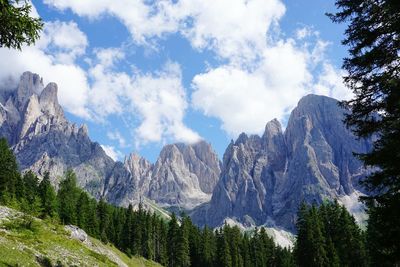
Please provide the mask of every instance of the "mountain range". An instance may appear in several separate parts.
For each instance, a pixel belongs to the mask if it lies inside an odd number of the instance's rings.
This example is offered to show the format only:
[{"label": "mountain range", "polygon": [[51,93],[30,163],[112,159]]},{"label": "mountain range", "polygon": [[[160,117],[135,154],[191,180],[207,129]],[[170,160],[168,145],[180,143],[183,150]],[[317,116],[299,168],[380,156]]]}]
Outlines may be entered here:
[{"label": "mountain range", "polygon": [[175,206],[185,208],[198,225],[218,226],[228,219],[248,226],[265,224],[284,228],[293,232],[298,205],[303,201],[318,204],[325,200],[339,199],[356,213],[358,207],[357,196],[363,193],[358,181],[368,173],[357,158],[353,156],[353,152],[363,153],[371,149],[372,140],[359,140],[342,124],[346,110],[339,107],[337,100],[325,96],[309,95],[302,98],[290,115],[285,131],[277,120],[267,122],[263,136],[241,134],[236,141],[232,141],[227,148],[221,162],[210,144],[204,141],[192,144],[179,143],[166,145],[154,164],[137,154],[128,155],[123,162],[115,161],[108,156],[99,144],[90,140],[86,125],[78,126],[67,120],[57,98],[57,86],[54,82],[44,86],[42,78],[36,74],[24,72],[17,87],[0,91],[0,136],[7,139],[16,156],[21,170],[32,170],[40,176],[49,171],[56,187],[66,169],[72,168],[77,175],[79,185],[98,199],[103,198],[116,205],[138,204],[142,198],[148,198],[161,206]]}]

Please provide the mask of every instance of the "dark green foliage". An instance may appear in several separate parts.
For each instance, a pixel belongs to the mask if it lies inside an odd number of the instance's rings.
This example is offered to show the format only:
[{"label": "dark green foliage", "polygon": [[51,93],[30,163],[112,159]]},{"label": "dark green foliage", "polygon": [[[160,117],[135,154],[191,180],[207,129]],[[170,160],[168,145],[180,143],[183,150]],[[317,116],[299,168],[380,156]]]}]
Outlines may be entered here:
[{"label": "dark green foliage", "polygon": [[339,10],[336,14],[329,15],[334,22],[348,24],[343,43],[349,47],[349,57],[344,59],[343,67],[349,72],[344,81],[355,95],[354,99],[343,103],[343,105],[349,107],[352,112],[346,118],[347,125],[352,128],[357,136],[362,137],[372,136],[376,139],[372,151],[367,154],[359,155],[366,165],[373,167],[373,173],[363,181],[365,188],[370,192],[369,197],[364,198],[369,209],[369,215],[367,239],[373,265],[400,265],[400,154],[398,150],[400,143],[400,68],[399,60],[400,48],[400,1],[393,0],[366,1],[362,0],[337,0],[336,5]]},{"label": "dark green foliage", "polygon": [[15,200],[17,194],[19,195],[24,194],[20,190],[22,189],[21,184],[21,180],[20,175],[18,171],[18,166],[16,162],[16,159],[12,151],[8,146],[8,144],[5,138],[1,138],[0,141],[0,199],[0,203],[8,204]]},{"label": "dark green foliage", "polygon": [[[14,199],[19,207],[27,213],[22,223],[25,229],[34,229],[33,215],[58,220],[65,224],[75,224],[92,236],[113,244],[128,255],[138,255],[158,262],[165,266],[176,267],[201,266],[214,267],[248,267],[281,266],[285,267],[298,266],[368,266],[368,261],[365,246],[365,237],[348,211],[337,203],[325,203],[318,208],[302,204],[299,210],[297,224],[298,235],[294,253],[289,249],[277,246],[264,228],[256,229],[250,233],[244,233],[236,226],[225,225],[214,231],[205,226],[202,230],[194,225],[189,217],[183,213],[179,219],[173,214],[168,222],[143,208],[141,203],[136,211],[131,204],[126,208],[113,206],[101,199],[97,201],[76,185],[76,175],[69,169],[60,185],[57,196],[50,182],[50,176],[47,172],[39,185],[38,178],[33,172],[26,172],[20,182],[21,189],[18,197],[14,194],[9,195],[9,199]],[[13,164],[4,164],[4,169],[0,169],[0,178],[6,173],[11,173],[11,179],[19,177],[15,159],[5,143],[2,148],[0,141],[0,146],[5,153],[1,155]],[[388,214],[378,214],[383,217],[374,218],[373,222],[387,218]],[[7,179],[2,183],[7,185],[2,188],[11,188]],[[369,233],[376,228],[371,224]],[[10,184],[17,185],[16,179]],[[389,265],[383,261],[381,265]]]},{"label": "dark green foliage", "polygon": [[41,214],[42,210],[42,206],[41,199],[39,193],[39,181],[37,176],[32,171],[28,171],[23,175],[22,182],[23,189],[24,194],[20,201],[21,203],[21,207],[23,211],[30,214],[34,216],[38,216]]},{"label": "dark green foliage", "polygon": [[[0,47],[4,47],[11,48],[21,49],[21,47],[24,43],[28,45],[33,44],[39,37],[39,33],[43,26],[43,24],[40,18],[34,18],[30,16],[31,6],[27,1],[23,0],[0,0]],[[14,4],[23,2],[22,5],[17,6]]]},{"label": "dark green foliage", "polygon": [[46,172],[41,182],[40,183],[38,188],[39,196],[41,200],[42,211],[41,216],[42,218],[51,217],[55,217],[57,213],[57,202],[56,193],[53,186],[51,185],[49,172]]},{"label": "dark green foliage", "polygon": [[298,214],[297,226],[298,234],[294,252],[298,266],[368,266],[363,234],[356,223],[354,219],[345,208],[341,206],[336,202],[330,203],[324,203],[318,208],[314,206],[309,207],[303,203],[300,208]]},{"label": "dark green foliage", "polygon": [[171,220],[169,221],[168,226],[168,234],[167,236],[168,244],[167,248],[168,252],[168,266],[177,266],[178,262],[178,257],[176,249],[178,246],[179,227],[175,214],[172,214]]},{"label": "dark green foliage", "polygon": [[61,181],[59,188],[57,197],[59,205],[58,204],[59,216],[60,219],[63,224],[77,224],[77,213],[76,209],[78,200],[80,195],[81,189],[78,188],[76,184],[76,176],[72,170],[68,170],[63,181]]}]

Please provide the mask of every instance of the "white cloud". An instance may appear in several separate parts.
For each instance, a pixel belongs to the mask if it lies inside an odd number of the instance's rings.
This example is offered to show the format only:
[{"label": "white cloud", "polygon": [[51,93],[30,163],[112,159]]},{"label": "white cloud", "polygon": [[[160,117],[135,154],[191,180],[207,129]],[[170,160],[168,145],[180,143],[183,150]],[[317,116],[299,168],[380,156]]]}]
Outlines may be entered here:
[{"label": "white cloud", "polygon": [[285,11],[284,5],[278,0],[238,0],[234,1],[230,0],[209,1],[199,0],[188,0],[186,1],[180,1],[180,8],[181,12],[186,12],[186,16],[190,19],[190,23],[182,26],[184,35],[189,39],[194,47],[200,49],[206,48],[213,50],[218,56],[234,61],[238,60],[243,61],[253,60],[257,58],[257,51],[264,48],[266,43],[267,33],[270,28],[271,24],[276,23],[283,15]]},{"label": "white cloud", "polygon": [[189,142],[193,142],[198,141],[199,135],[195,132],[184,125],[183,121],[187,104],[186,95],[181,80],[181,72],[179,64],[174,63],[168,63],[163,70],[157,73],[138,74],[133,81],[131,90],[127,91],[127,95],[142,120],[139,126],[135,131],[137,136],[142,143],[153,142],[171,138],[178,141]]},{"label": "white cloud", "polygon": [[101,146],[106,154],[114,160],[114,161],[121,160],[123,157],[124,156],[122,152],[118,151],[115,147],[107,145],[101,145]]},{"label": "white cloud", "polygon": [[297,29],[295,34],[297,39],[301,40],[306,38],[314,34],[315,33],[312,29],[312,28],[306,26],[298,29]]},{"label": "white cloud", "polygon": [[37,43],[37,47],[45,51],[50,55],[54,55],[56,62],[67,64],[72,64],[77,56],[83,55],[88,44],[87,36],[79,29],[77,24],[71,21],[69,22],[53,21],[55,22],[46,22],[42,35],[40,39]]},{"label": "white cloud", "polygon": [[318,78],[318,82],[314,86],[314,93],[329,96],[337,99],[344,100],[348,100],[354,97],[354,96],[351,90],[345,86],[343,82],[343,77],[347,73],[343,70],[339,70],[327,62],[324,62],[323,67],[322,74]]},{"label": "white cloud", "polygon": [[44,0],[45,3],[61,10],[70,9],[76,14],[93,19],[98,19],[107,14],[117,17],[131,33],[133,40],[139,44],[148,44],[154,37],[158,38],[170,33],[180,32],[188,38],[194,48],[199,49],[210,49],[223,58],[240,59],[253,59],[257,56],[254,51],[264,46],[267,32],[271,24],[277,22],[284,14],[285,8],[281,1],[277,0],[207,0],[156,1],[152,2],[144,0],[123,0],[119,1],[107,0],[88,0],[84,1],[78,0]]},{"label": "white cloud", "polygon": [[127,145],[125,138],[124,138],[118,130],[114,130],[116,131],[111,131],[107,133],[107,136],[110,140],[117,141],[119,145],[119,147],[126,147]]},{"label": "white cloud", "polygon": [[[61,10],[70,9],[76,14],[95,20],[107,16],[114,16],[126,26],[135,42],[147,48],[168,34],[179,33],[189,41],[194,49],[212,51],[221,64],[196,75],[192,82],[194,90],[191,99],[192,106],[207,115],[221,119],[223,129],[231,135],[236,135],[240,132],[260,133],[267,121],[275,117],[283,119],[296,104],[300,97],[308,93],[320,93],[342,99],[350,97],[341,80],[342,72],[331,65],[325,55],[326,47],[330,44],[319,38],[318,32],[307,26],[296,31],[293,39],[285,37],[279,30],[279,21],[285,13],[285,7],[280,0],[189,0],[170,1],[124,0],[119,1],[105,0],[44,0],[47,4]],[[16,62],[16,66],[12,66],[6,72],[12,72],[13,68],[20,70],[30,69],[59,82],[61,102],[67,110],[77,115],[103,119],[112,114],[139,116],[138,126],[135,130],[138,144],[168,140],[195,141],[200,137],[183,122],[188,105],[186,92],[183,87],[180,67],[175,63],[167,64],[163,70],[132,74],[120,71],[116,67],[119,62],[125,60],[123,50],[112,48],[94,50],[96,58],[88,60],[90,67],[86,72],[73,63],[77,57],[84,55],[88,44],[86,37],[73,22],[46,23],[45,35],[35,48],[26,48],[18,57],[10,57],[10,53],[20,53],[0,50],[0,56],[5,53],[5,58]],[[0,63],[3,70],[7,63]],[[90,87],[87,80],[91,81]]]},{"label": "white cloud", "polygon": [[[135,143],[140,146],[149,142],[161,142],[171,141],[194,142],[200,138],[197,133],[185,126],[183,121],[187,107],[188,107],[186,94],[182,84],[181,68],[178,64],[170,62],[166,64],[162,70],[151,73],[136,73],[132,75],[115,70],[114,64],[125,57],[119,49],[99,49],[96,51],[97,59],[97,63],[90,68],[88,72],[89,76],[93,82],[89,103],[94,112],[94,116],[104,118],[112,114],[119,114],[122,116],[134,116],[136,120],[139,124],[135,130]],[[110,137],[117,139],[115,135]]]},{"label": "white cloud", "polygon": [[168,1],[157,1],[152,5],[146,5],[147,1],[137,0],[121,0],[117,1],[109,0],[84,0],[44,0],[45,3],[61,10],[70,9],[75,13],[81,16],[85,16],[91,19],[97,19],[105,15],[111,15],[117,17],[127,28],[130,32],[134,40],[138,43],[143,44],[147,43],[149,38],[155,37],[159,37],[164,33],[176,31],[178,25],[176,19],[165,13],[167,7],[171,7],[172,3]]},{"label": "white cloud", "polygon": [[[29,70],[44,75],[44,82],[56,82],[59,86],[59,99],[62,106],[71,113],[85,118],[89,118],[89,113],[86,106],[88,95],[90,88],[87,79],[85,70],[80,67],[69,60],[59,60],[62,58],[67,58],[62,55],[69,52],[73,54],[80,49],[84,49],[87,43],[86,38],[80,40],[84,43],[77,42],[73,43],[65,41],[69,38],[73,38],[74,35],[79,36],[85,35],[76,26],[76,24],[71,22],[56,22],[52,23],[46,23],[45,29],[40,39],[35,46],[23,47],[21,51],[4,48],[0,48],[0,70],[0,83],[3,84],[12,79],[14,84],[19,81],[19,77],[24,71]],[[56,33],[56,28],[60,29],[64,32],[69,34],[64,41],[57,40],[48,34]],[[54,52],[49,47],[55,47]]]},{"label": "white cloud", "polygon": [[253,70],[249,71],[233,65],[225,65],[196,76],[193,80],[193,86],[195,90],[192,96],[193,105],[207,115],[219,118],[222,122],[222,128],[232,136],[237,136],[240,132],[259,133],[264,129],[266,122],[274,118],[282,119],[296,104],[301,96],[306,93],[305,87],[311,81],[311,76],[307,69],[307,52],[297,49],[292,41],[278,43],[273,47],[265,49],[261,63]]},{"label": "white cloud", "polygon": [[106,49],[96,49],[96,62],[88,71],[88,75],[93,82],[92,85],[92,89],[90,93],[89,105],[93,111],[96,118],[102,119],[111,114],[120,114],[124,112],[124,106],[122,103],[122,98],[125,93],[131,86],[131,77],[127,73],[115,71],[114,66],[115,63],[124,58],[124,54],[119,49],[113,48]]}]

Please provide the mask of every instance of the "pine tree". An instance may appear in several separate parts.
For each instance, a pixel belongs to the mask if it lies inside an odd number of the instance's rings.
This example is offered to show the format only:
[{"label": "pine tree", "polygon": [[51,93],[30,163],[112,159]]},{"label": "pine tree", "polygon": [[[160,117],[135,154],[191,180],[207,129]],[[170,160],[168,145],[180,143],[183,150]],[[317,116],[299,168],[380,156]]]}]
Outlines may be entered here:
[{"label": "pine tree", "polygon": [[42,218],[48,217],[52,217],[56,216],[57,212],[57,199],[55,190],[53,186],[51,185],[49,172],[46,172],[41,182],[40,183],[38,188],[39,194],[41,201],[42,210],[41,215]]},{"label": "pine tree", "polygon": [[173,267],[178,266],[178,258],[176,248],[177,250],[178,244],[179,228],[175,214],[174,213],[171,215],[171,219],[168,224],[168,233],[167,237],[168,241],[168,248],[167,246],[168,252],[168,265],[169,267]]},{"label": "pine tree", "polygon": [[190,266],[190,252],[189,237],[189,233],[191,225],[191,223],[190,218],[185,215],[184,215],[182,219],[181,225],[178,231],[177,245],[176,250],[176,254],[177,262],[176,266],[182,267],[186,267]]},{"label": "pine tree", "polygon": [[337,0],[336,5],[339,10],[336,14],[329,15],[334,22],[348,24],[345,34],[344,44],[349,46],[349,57],[345,58],[343,66],[348,72],[345,82],[355,95],[354,99],[342,103],[352,111],[347,115],[346,124],[353,129],[356,135],[361,138],[373,136],[376,140],[371,152],[360,156],[366,166],[374,167],[371,175],[364,179],[363,184],[369,192],[369,197],[364,198],[369,208],[368,237],[372,259],[374,265],[400,265],[400,155],[397,149],[400,145],[400,66],[399,62],[400,44],[400,2],[396,0],[367,1],[359,0]]},{"label": "pine tree", "polygon": [[87,193],[85,192],[81,192],[79,198],[78,198],[76,207],[77,213],[77,225],[81,228],[85,230],[89,230],[89,226],[90,208],[89,197]]},{"label": "pine tree", "polygon": [[77,215],[76,208],[78,199],[80,195],[81,190],[77,187],[76,182],[76,175],[72,170],[68,170],[65,175],[65,180],[61,181],[58,192],[57,197],[59,205],[58,207],[59,217],[63,224],[77,224]]},{"label": "pine tree", "polygon": [[0,203],[5,204],[9,203],[15,200],[16,196],[17,186],[18,182],[20,179],[20,175],[18,171],[18,167],[16,159],[5,138],[1,138],[0,141]]},{"label": "pine tree", "polygon": [[103,242],[107,242],[108,241],[107,234],[107,230],[110,222],[109,221],[109,213],[107,205],[103,198],[101,198],[97,205],[97,214],[99,221],[99,230],[100,238]]},{"label": "pine tree", "polygon": [[232,262],[230,250],[230,246],[227,239],[227,234],[228,230],[227,230],[229,226],[225,223],[224,227],[219,230],[216,231],[217,247],[217,266],[226,267],[230,267],[232,266]]},{"label": "pine tree", "polygon": [[295,251],[297,262],[299,266],[329,266],[329,261],[326,250],[326,242],[324,225],[323,225],[321,217],[319,216],[317,208],[313,206],[309,208],[302,202],[298,215],[297,225],[298,235],[296,243]]},{"label": "pine tree", "polygon": [[24,196],[21,201],[21,205],[22,211],[31,215],[35,216],[39,216],[42,212],[42,206],[41,199],[39,193],[39,181],[37,176],[31,171],[27,171],[23,176],[23,186]]},{"label": "pine tree", "polygon": [[200,266],[209,266],[211,267],[215,265],[216,249],[215,237],[211,229],[210,229],[206,226],[205,226],[202,232],[201,237],[201,246],[200,250],[201,250],[200,254],[201,262]]}]

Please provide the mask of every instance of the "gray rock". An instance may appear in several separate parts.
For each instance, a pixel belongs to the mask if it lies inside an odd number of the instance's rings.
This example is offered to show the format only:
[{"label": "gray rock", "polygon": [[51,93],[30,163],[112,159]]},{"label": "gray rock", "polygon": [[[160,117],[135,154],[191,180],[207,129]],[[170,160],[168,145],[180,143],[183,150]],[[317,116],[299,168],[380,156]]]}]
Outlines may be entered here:
[{"label": "gray rock", "polygon": [[70,237],[73,239],[75,239],[85,243],[86,242],[88,242],[88,236],[86,232],[80,228],[76,226],[72,225],[65,225],[64,228],[66,231],[70,232]]},{"label": "gray rock", "polygon": [[148,197],[159,203],[167,205],[180,206],[190,209],[209,200],[211,196],[211,192],[217,182],[220,172],[220,164],[216,154],[212,149],[210,144],[203,141],[193,144],[176,144],[168,145],[163,148],[157,161],[154,166],[152,173],[152,177],[149,186]]},{"label": "gray rock", "polygon": [[371,149],[371,140],[356,140],[355,136],[343,124],[344,115],[346,111],[340,108],[336,100],[323,96],[309,95],[302,98],[290,116],[286,131],[282,132],[281,126],[277,120],[269,122],[262,137],[241,134],[237,140],[229,145],[224,155],[221,177],[213,193],[211,201],[195,209],[191,214],[194,221],[201,225],[219,226],[226,218],[232,218],[244,224],[266,224],[277,225],[293,231],[297,209],[302,201],[319,204],[325,199],[333,199],[352,194],[356,190],[362,190],[358,184],[359,180],[367,173],[360,161],[353,156],[353,151],[362,153]]},{"label": "gray rock", "polygon": [[164,148],[155,166],[138,155],[132,154],[126,158],[124,163],[114,161],[107,156],[99,144],[91,141],[88,135],[88,129],[86,125],[78,127],[67,120],[57,98],[58,89],[56,83],[50,83],[43,89],[43,80],[36,74],[26,72],[22,75],[17,90],[2,91],[0,101],[0,136],[5,137],[11,145],[22,171],[30,169],[42,177],[46,171],[50,172],[53,184],[57,187],[64,173],[69,169],[73,169],[77,176],[78,184],[98,199],[102,197],[114,204],[126,206],[130,204],[137,206],[143,197],[149,196],[163,205],[180,205],[191,207],[209,200],[212,191],[218,179],[220,171],[220,164],[217,156],[209,144],[202,142],[190,145],[180,144],[169,145]]}]

